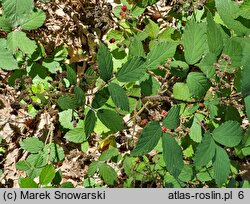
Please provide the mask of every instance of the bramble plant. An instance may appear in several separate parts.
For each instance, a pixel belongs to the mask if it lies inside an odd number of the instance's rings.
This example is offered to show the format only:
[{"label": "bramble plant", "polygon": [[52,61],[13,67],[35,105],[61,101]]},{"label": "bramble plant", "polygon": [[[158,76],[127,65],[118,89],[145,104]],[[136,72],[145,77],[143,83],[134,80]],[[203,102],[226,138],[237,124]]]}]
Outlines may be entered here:
[{"label": "bramble plant", "polygon": [[[101,153],[98,158],[92,159],[83,181],[83,187],[96,187],[106,185],[110,187],[199,187],[203,186],[216,187],[249,187],[249,180],[239,179],[241,162],[250,154],[250,139],[249,122],[245,122],[250,116],[250,64],[248,54],[250,50],[250,23],[249,1],[239,3],[229,0],[210,0],[204,5],[199,1],[188,1],[181,5],[174,5],[166,16],[159,15],[165,20],[171,17],[175,19],[175,25],[162,27],[152,16],[146,15],[146,8],[156,4],[158,0],[132,1],[121,0],[122,5],[117,5],[113,10],[117,25],[106,34],[106,40],[99,42],[96,62],[86,68],[84,75],[79,75],[74,64],[67,63],[68,49],[64,46],[57,47],[52,54],[47,55],[42,44],[28,38],[22,30],[32,30],[42,26],[45,20],[44,12],[34,7],[32,0],[20,1],[2,0],[3,13],[0,19],[0,29],[8,34],[0,40],[0,67],[11,73],[7,83],[12,86],[17,86],[18,79],[19,90],[26,90],[19,102],[27,105],[29,113],[36,117],[41,109],[57,108],[59,130],[63,136],[62,142],[76,144],[76,148],[87,153],[95,135],[100,135],[96,149]],[[63,175],[60,169],[54,166],[65,159],[65,145],[57,144],[52,129],[45,140],[34,137],[23,138],[19,143],[21,148],[29,153],[27,159],[16,162],[16,168],[26,173],[27,177],[18,179],[20,187],[73,187],[72,183],[62,181]],[[127,130],[132,135],[124,142],[120,140]],[[94,178],[100,176],[103,183],[98,183]],[[137,125],[143,128],[136,130]]]}]

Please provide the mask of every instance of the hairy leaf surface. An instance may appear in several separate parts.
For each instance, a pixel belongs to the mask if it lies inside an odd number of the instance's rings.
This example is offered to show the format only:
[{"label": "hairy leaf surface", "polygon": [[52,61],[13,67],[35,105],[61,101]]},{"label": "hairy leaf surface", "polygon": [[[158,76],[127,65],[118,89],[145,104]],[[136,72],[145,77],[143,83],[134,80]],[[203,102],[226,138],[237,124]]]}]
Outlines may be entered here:
[{"label": "hairy leaf surface", "polygon": [[194,161],[196,169],[200,169],[202,167],[207,165],[213,158],[215,154],[215,152],[216,146],[212,137],[210,133],[205,133],[203,138],[200,144],[198,145],[197,150],[194,157]]},{"label": "hairy leaf surface", "polygon": [[189,64],[194,64],[198,62],[201,58],[204,53],[205,53],[207,49],[206,38],[206,28],[204,24],[198,23],[197,24],[194,20],[190,20],[192,21],[189,21],[185,28],[183,36],[184,54],[186,61]]},{"label": "hairy leaf surface", "polygon": [[144,63],[145,62],[144,58],[137,56],[133,56],[135,57],[131,57],[121,68],[117,73],[116,76],[117,80],[121,82],[131,82],[140,80],[144,75],[146,70],[146,67]]},{"label": "hairy leaf surface", "polygon": [[147,56],[146,63],[147,69],[153,69],[157,68],[157,65],[160,65],[167,61],[168,58],[173,57],[173,56],[175,53],[177,44],[174,42],[163,42],[155,44],[148,54]]},{"label": "hairy leaf surface", "polygon": [[165,127],[172,130],[176,129],[179,125],[179,121],[180,107],[179,105],[176,105],[172,107],[169,111],[166,117],[165,119],[164,117],[163,123]]},{"label": "hairy leaf surface", "polygon": [[110,129],[114,131],[119,131],[119,130],[123,129],[123,120],[119,115],[119,114],[111,110],[105,109],[101,109],[97,111],[97,116],[104,125]]},{"label": "hairy leaf surface", "polygon": [[155,121],[151,122],[143,129],[143,130],[138,142],[137,141],[136,146],[134,150],[132,151],[131,156],[136,156],[143,155],[150,152],[157,144],[162,134],[161,126],[160,126],[159,122]]},{"label": "hairy leaf surface", "polygon": [[228,175],[229,177],[230,169],[230,161],[226,151],[222,148],[220,146],[216,145],[216,147],[215,156],[213,160],[214,176],[216,182],[219,187],[223,185],[222,184],[226,182]]},{"label": "hairy leaf surface", "polygon": [[110,83],[109,86],[109,91],[112,99],[114,103],[117,107],[123,109],[121,110],[129,111],[129,102],[128,97],[124,89],[119,86],[119,85],[114,83]]},{"label": "hairy leaf surface", "polygon": [[97,60],[98,66],[100,73],[100,78],[106,82],[111,79],[113,71],[113,65],[112,56],[108,48],[102,43],[100,43],[100,46],[97,55]]},{"label": "hairy leaf surface", "polygon": [[201,99],[206,93],[210,87],[211,84],[209,80],[203,73],[197,72],[191,72],[188,74],[187,81],[187,85],[191,94],[194,98]]},{"label": "hairy leaf surface", "polygon": [[167,169],[174,177],[178,177],[180,174],[184,166],[182,151],[181,147],[179,146],[177,142],[170,134],[166,133],[164,133],[163,136],[162,144],[163,148],[163,157],[167,167]]},{"label": "hairy leaf surface", "polygon": [[244,134],[243,130],[240,126],[240,124],[236,121],[226,121],[218,127],[212,132],[213,137],[215,141],[225,146],[229,147],[233,147],[239,144]]}]

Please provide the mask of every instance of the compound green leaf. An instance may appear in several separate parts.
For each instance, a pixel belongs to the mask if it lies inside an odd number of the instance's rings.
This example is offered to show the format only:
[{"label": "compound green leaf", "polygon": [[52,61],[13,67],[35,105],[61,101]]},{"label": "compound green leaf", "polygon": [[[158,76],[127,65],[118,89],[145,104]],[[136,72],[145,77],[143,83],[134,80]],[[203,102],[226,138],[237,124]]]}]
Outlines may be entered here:
[{"label": "compound green leaf", "polygon": [[125,155],[124,158],[122,165],[124,165],[121,167],[123,167],[125,174],[129,176],[129,177],[133,177],[136,173],[137,172],[133,171],[134,166],[136,165],[136,160],[137,162],[138,158],[127,156],[129,155]]},{"label": "compound green leaf", "polygon": [[250,147],[245,147],[241,149],[243,155],[245,156],[249,156],[250,154]]},{"label": "compound green leaf", "polygon": [[119,151],[117,150],[118,149],[112,146],[110,146],[108,150],[104,151],[101,155],[100,154],[99,161],[106,161],[111,159],[111,158],[116,156],[119,155]]},{"label": "compound green leaf", "polygon": [[17,26],[22,24],[31,14],[34,6],[33,4],[33,0],[3,0],[2,3],[3,11],[3,15],[7,17],[11,23],[13,28]]},{"label": "compound green leaf", "polygon": [[157,37],[159,32],[160,32],[160,30],[159,25],[150,19],[149,20],[144,30],[144,32],[148,34],[148,36],[152,38],[153,39]]},{"label": "compound green leaf", "polygon": [[201,143],[198,146],[194,157],[194,161],[196,169],[200,169],[202,167],[207,165],[213,158],[215,154],[215,150],[216,146],[214,141],[210,133],[205,133]]},{"label": "compound green leaf", "polygon": [[53,182],[54,185],[59,185],[61,183],[62,179],[62,173],[61,169],[60,169],[56,171],[55,176],[52,182]]},{"label": "compound green leaf", "polygon": [[241,188],[250,188],[250,181],[248,180],[244,180]]},{"label": "compound green leaf", "polygon": [[94,132],[97,134],[104,134],[110,132],[110,129],[105,126],[99,119],[97,119],[95,129],[94,127]]},{"label": "compound green leaf", "polygon": [[97,116],[103,124],[111,130],[115,131],[119,131],[119,130],[123,129],[123,122],[124,122],[122,118],[121,118],[119,114],[111,110],[105,109],[101,109],[97,111]]},{"label": "compound green leaf", "polygon": [[19,178],[19,187],[22,188],[38,188],[38,185],[33,179],[29,178]]},{"label": "compound green leaf", "polygon": [[61,188],[74,188],[74,185],[70,182],[65,182],[61,184],[60,187]]},{"label": "compound green leaf", "polygon": [[164,133],[163,136],[162,144],[163,148],[163,157],[166,164],[167,169],[174,177],[178,177],[180,174],[184,166],[182,151],[181,147],[180,147],[175,139],[170,134],[166,133]]},{"label": "compound green leaf", "polygon": [[172,74],[177,76],[178,77],[185,78],[189,70],[189,66],[186,62],[177,60],[178,61],[173,61],[169,63],[171,67],[171,70],[170,70]]},{"label": "compound green leaf", "polygon": [[250,146],[250,128],[248,128],[245,133],[245,136],[243,138],[242,143],[246,148],[246,146]]},{"label": "compound green leaf", "polygon": [[36,42],[29,39],[24,32],[18,31],[14,31],[10,33],[9,33],[7,37],[7,44],[8,48],[13,52],[11,53],[15,53],[17,48],[19,48],[21,51],[30,55],[32,55],[35,51],[37,47]]},{"label": "compound green leaf", "polygon": [[206,168],[204,172],[204,170],[200,172],[197,173],[196,176],[198,180],[203,182],[208,181],[214,180],[213,179],[214,175],[214,171],[213,168],[209,168],[209,169]]},{"label": "compound green leaf", "polygon": [[63,110],[71,109],[75,109],[77,107],[77,103],[76,99],[70,96],[62,96],[58,98],[57,103],[59,107]]},{"label": "compound green leaf", "polygon": [[250,74],[250,60],[249,56],[246,60],[246,62],[244,63],[241,79],[241,89],[243,97],[245,97],[249,95],[250,95],[250,82],[249,78]]},{"label": "compound green leaf", "polygon": [[185,101],[191,102],[192,101],[190,92],[188,88],[187,84],[179,82],[178,82],[174,84],[173,89],[173,95],[175,99]]},{"label": "compound green leaf", "polygon": [[[60,45],[60,46],[55,48],[55,50],[54,50],[52,55],[54,56],[52,57],[53,59],[54,60],[59,62],[64,60],[66,59],[68,55],[68,51],[66,47],[64,46],[66,45]],[[70,65],[65,65],[68,66]]]},{"label": "compound green leaf", "polygon": [[30,17],[29,15],[29,18],[22,23],[21,26],[24,30],[31,30],[36,29],[42,26],[46,18],[46,17],[45,13],[41,10],[40,9],[38,10],[34,12],[33,11]]},{"label": "compound green leaf", "polygon": [[90,188],[95,186],[95,179],[91,178],[85,178],[83,181],[83,187],[86,188]]},{"label": "compound green leaf", "polygon": [[217,61],[217,57],[216,54],[210,52],[208,53],[207,53],[197,66],[201,69],[201,71],[205,74],[207,78],[212,78],[214,77],[216,68],[215,69],[214,63],[218,62]]},{"label": "compound green leaf", "polygon": [[150,152],[157,144],[159,140],[162,135],[162,131],[159,122],[155,121],[153,121],[146,125],[142,132],[141,136],[140,136],[138,141],[134,150],[132,151],[131,156],[136,156],[143,155]]},{"label": "compound green leaf", "polygon": [[159,88],[160,90],[160,85],[158,80],[157,80],[153,77],[150,75],[148,75],[146,80],[141,81],[140,85],[141,93],[144,96],[157,95]]},{"label": "compound green leaf", "polygon": [[100,78],[106,82],[112,78],[113,70],[113,65],[112,56],[108,48],[102,43],[100,43],[100,46],[97,55],[97,60],[98,66],[100,73]]},{"label": "compound green leaf", "polygon": [[69,141],[75,143],[81,143],[85,141],[86,139],[86,137],[85,132],[83,128],[77,128],[70,130],[65,134],[65,138]]},{"label": "compound green leaf", "polygon": [[240,15],[245,18],[248,19],[250,19],[250,11],[249,13],[250,9],[250,1],[249,0],[245,0],[244,2],[240,4]]},{"label": "compound green leaf", "polygon": [[191,179],[192,181],[192,179],[194,175],[193,169],[191,165],[184,165],[184,167],[183,167],[181,172],[179,176],[178,175],[178,179],[179,179],[183,182],[189,182]]},{"label": "compound green leaf", "polygon": [[44,151],[42,151],[37,154],[31,154],[27,157],[26,161],[33,167],[38,168],[42,167],[47,164],[47,159],[48,159],[46,154],[44,154]]},{"label": "compound green leaf", "polygon": [[188,74],[187,81],[187,85],[189,89],[191,96],[195,98],[200,99],[204,96],[210,87],[211,84],[209,80],[203,73],[195,72],[191,72]]},{"label": "compound green leaf", "polygon": [[109,87],[104,87],[103,89],[99,90],[96,94],[94,100],[93,98],[92,107],[96,109],[97,109],[103,106],[108,100],[110,96],[110,94],[108,88]]},{"label": "compound green leaf", "polygon": [[172,107],[169,111],[166,117],[165,119],[164,117],[163,123],[165,127],[172,130],[176,129],[179,125],[179,121],[180,107],[179,105],[176,105]]},{"label": "compound green leaf", "polygon": [[126,0],[120,0],[121,4],[126,6],[128,10],[129,9],[132,9],[132,5]]},{"label": "compound green leaf", "polygon": [[131,57],[121,68],[117,73],[116,76],[117,80],[121,82],[131,82],[140,80],[144,75],[146,70],[145,61],[143,57],[135,56],[133,57]]},{"label": "compound green leaf", "polygon": [[74,88],[75,97],[77,105],[78,106],[83,106],[85,103],[85,94],[81,88],[77,86]]},{"label": "compound green leaf", "polygon": [[42,65],[43,67],[47,68],[47,70],[51,73],[56,74],[58,70],[60,73],[62,70],[62,68],[59,62],[55,61],[51,58],[47,58],[43,60]]},{"label": "compound green leaf", "polygon": [[228,175],[229,177],[230,169],[230,161],[226,151],[222,148],[220,146],[216,145],[216,149],[214,158],[213,160],[214,176],[216,183],[219,187],[224,183],[226,182]]},{"label": "compound green leaf", "polygon": [[67,77],[68,81],[69,79],[70,84],[74,85],[75,84],[77,83],[77,77],[76,73],[70,65],[66,65]]},{"label": "compound green leaf", "polygon": [[89,165],[88,170],[88,176],[93,176],[94,174],[97,170],[99,165],[99,161],[94,161]]},{"label": "compound green leaf", "polygon": [[2,68],[2,69],[10,71],[11,70],[19,69],[17,62],[10,51],[7,48],[7,43],[5,39],[0,39],[0,68]]},{"label": "compound green leaf", "polygon": [[185,28],[183,36],[184,54],[186,61],[189,64],[194,64],[198,62],[201,58],[204,53],[205,53],[207,49],[206,34],[206,29],[205,25],[201,23],[197,23],[193,20],[192,20],[190,21],[189,21]]},{"label": "compound green leaf", "polygon": [[51,162],[58,162],[63,161],[63,160],[65,157],[64,151],[62,147],[57,144],[53,143],[52,142],[49,146],[50,151],[49,154],[49,158]]},{"label": "compound green leaf", "polygon": [[159,34],[157,38],[158,38],[159,41],[172,41],[172,42],[176,40],[171,37],[174,35],[176,28],[171,27],[167,27],[167,28],[162,30]]},{"label": "compound green leaf", "polygon": [[209,116],[212,118],[210,119],[214,119],[218,114],[219,108],[218,110],[219,100],[216,96],[214,99],[206,100],[204,101],[204,105],[206,106],[210,113],[209,112]]},{"label": "compound green leaf", "polygon": [[35,137],[29,137],[31,138],[27,138],[23,140],[20,142],[20,146],[25,150],[31,153],[37,153],[41,150],[43,149],[44,145],[44,143],[37,138]]},{"label": "compound green leaf", "polygon": [[60,125],[64,128],[69,129],[73,129],[74,127],[72,121],[73,112],[72,109],[69,109],[61,112],[59,112],[58,116],[59,114],[59,119]]},{"label": "compound green leaf", "polygon": [[229,56],[231,63],[232,64],[228,67],[238,67],[242,66],[243,53],[243,49],[241,44],[238,40],[238,38],[232,38],[225,42],[225,46],[223,50],[223,53]]},{"label": "compound green leaf", "polygon": [[239,112],[236,107],[229,105],[220,105],[218,110],[218,114],[221,118],[221,122],[230,121],[228,120],[233,120],[239,122],[240,124],[242,123],[242,119]]},{"label": "compound green leaf", "polygon": [[26,171],[30,169],[31,169],[32,166],[25,160],[21,160],[23,161],[18,161],[16,164],[16,169],[20,170],[21,171]]},{"label": "compound green leaf", "polygon": [[114,185],[114,184],[117,180],[117,174],[113,168],[107,164],[105,163],[100,163],[99,166],[99,173],[101,177],[104,181],[106,183],[110,185]]},{"label": "compound green leaf", "polygon": [[90,148],[88,140],[84,141],[86,142],[81,143],[81,151],[83,152],[87,152],[89,149]]},{"label": "compound green leaf", "polygon": [[240,126],[240,124],[236,121],[226,121],[226,122],[220,125],[220,126],[213,130],[212,135],[215,141],[225,146],[229,147],[233,147],[238,145],[242,139],[244,134],[243,130]]},{"label": "compound green leaf", "polygon": [[169,173],[166,173],[164,177],[164,180],[163,180],[165,184],[165,187],[168,188],[180,188],[185,186],[186,185],[182,182],[177,178],[176,178]]},{"label": "compound green leaf", "polygon": [[89,136],[93,131],[95,127],[97,119],[94,111],[93,110],[89,110],[86,116],[85,122],[84,124],[84,128],[86,136],[89,137]]},{"label": "compound green leaf", "polygon": [[145,54],[142,42],[141,42],[137,36],[135,36],[131,42],[129,46],[129,57],[138,56],[145,57]]},{"label": "compound green leaf", "polygon": [[32,179],[34,179],[39,176],[39,175],[41,172],[41,168],[37,169],[39,168],[32,167],[32,168],[26,171],[27,176]]},{"label": "compound green leaf", "polygon": [[9,22],[4,16],[0,16],[0,30],[2,30],[6,32],[10,32],[12,30],[11,26]]},{"label": "compound green leaf", "polygon": [[134,6],[131,13],[132,17],[137,17],[144,13],[145,9],[146,8],[142,8],[138,6],[135,7]]},{"label": "compound green leaf", "polygon": [[123,109],[121,110],[129,111],[129,102],[128,97],[124,89],[119,86],[119,85],[114,83],[110,83],[108,89],[109,87],[109,91],[112,99],[114,103],[117,107]]},{"label": "compound green leaf", "polygon": [[200,143],[202,139],[202,128],[200,123],[202,122],[205,117],[204,115],[197,113],[195,113],[192,125],[190,128],[190,130],[189,135],[192,140],[198,143]]},{"label": "compound green leaf", "polygon": [[39,182],[41,185],[45,185],[51,182],[55,176],[55,170],[53,165],[51,164],[43,168],[39,177]]},{"label": "compound green leaf", "polygon": [[174,42],[162,42],[155,44],[148,54],[147,57],[146,61],[146,65],[147,69],[153,69],[157,68],[157,65],[160,65],[167,61],[168,58],[173,57],[173,56],[175,53],[177,44]]},{"label": "compound green leaf", "polygon": [[207,36],[209,51],[217,56],[221,53],[223,46],[223,40],[221,32],[217,25],[214,21],[211,13],[209,12],[208,11],[207,20]]},{"label": "compound green leaf", "polygon": [[250,95],[246,97],[245,96],[244,100],[246,112],[248,118],[250,121]]},{"label": "compound green leaf", "polygon": [[225,24],[229,29],[233,29],[237,35],[242,36],[242,35],[246,35],[250,33],[250,29],[246,27],[239,21],[235,20],[238,16],[239,17],[241,11],[238,3],[230,0],[215,0],[215,2],[216,8],[221,18]]}]

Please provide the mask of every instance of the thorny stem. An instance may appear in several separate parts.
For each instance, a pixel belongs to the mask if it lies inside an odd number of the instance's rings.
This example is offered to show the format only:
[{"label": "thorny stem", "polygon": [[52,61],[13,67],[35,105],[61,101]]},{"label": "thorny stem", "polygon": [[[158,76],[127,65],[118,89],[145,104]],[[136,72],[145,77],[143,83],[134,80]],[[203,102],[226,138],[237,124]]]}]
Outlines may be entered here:
[{"label": "thorny stem", "polygon": [[[133,139],[135,131],[136,117],[133,117],[133,131],[131,137],[132,137],[132,141],[135,141]],[[136,101],[136,103],[134,107],[134,112],[136,112],[137,104],[138,106],[138,101]]]},{"label": "thorny stem", "polygon": [[140,115],[145,108],[149,105],[150,101],[147,101],[140,110],[133,115],[127,122],[128,123],[130,123],[133,118],[135,118],[135,117]]},{"label": "thorny stem", "polygon": [[[49,139],[49,145],[52,144],[53,141],[54,131],[53,132],[54,128],[52,121],[51,122],[47,136],[45,142],[46,145]],[[48,148],[48,152],[47,163],[49,163],[49,159],[50,155],[51,151],[50,153],[50,148]],[[49,124],[48,117],[47,115],[46,118],[46,123]]]}]

